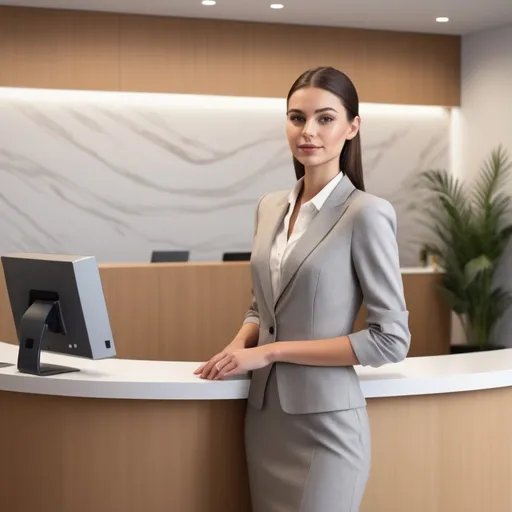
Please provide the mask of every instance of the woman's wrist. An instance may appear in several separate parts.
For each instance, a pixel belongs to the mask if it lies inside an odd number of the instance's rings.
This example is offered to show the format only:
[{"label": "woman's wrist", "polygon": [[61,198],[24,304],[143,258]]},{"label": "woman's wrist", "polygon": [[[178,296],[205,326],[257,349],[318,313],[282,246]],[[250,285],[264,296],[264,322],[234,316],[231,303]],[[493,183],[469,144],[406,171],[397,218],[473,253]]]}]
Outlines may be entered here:
[{"label": "woman's wrist", "polygon": [[277,362],[279,362],[279,346],[278,348],[279,343],[277,342],[273,342],[260,346],[261,350],[265,353],[265,356],[269,363],[270,364]]}]

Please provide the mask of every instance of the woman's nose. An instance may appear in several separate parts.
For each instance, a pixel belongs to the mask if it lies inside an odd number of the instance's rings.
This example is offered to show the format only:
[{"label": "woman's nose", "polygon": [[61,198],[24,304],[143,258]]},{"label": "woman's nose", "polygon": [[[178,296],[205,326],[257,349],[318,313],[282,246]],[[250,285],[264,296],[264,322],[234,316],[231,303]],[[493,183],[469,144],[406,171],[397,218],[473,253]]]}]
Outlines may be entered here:
[{"label": "woman's nose", "polygon": [[314,134],[314,122],[312,121],[311,121],[304,123],[304,124],[302,132],[303,136],[308,137],[312,137]]}]

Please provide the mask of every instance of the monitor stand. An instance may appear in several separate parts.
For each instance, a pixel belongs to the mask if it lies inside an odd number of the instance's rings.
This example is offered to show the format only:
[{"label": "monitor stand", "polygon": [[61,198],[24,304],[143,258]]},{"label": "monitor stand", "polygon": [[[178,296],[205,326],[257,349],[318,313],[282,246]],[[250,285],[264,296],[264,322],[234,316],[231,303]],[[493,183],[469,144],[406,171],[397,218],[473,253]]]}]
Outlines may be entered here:
[{"label": "monitor stand", "polygon": [[0,362],[0,369],[3,368],[13,366],[12,364],[8,363],[6,363]]},{"label": "monitor stand", "polygon": [[19,334],[19,342],[18,369],[20,372],[39,376],[47,376],[70,372],[79,371],[78,369],[69,367],[40,363],[41,348],[43,344],[44,337],[47,331],[58,333],[65,333],[59,300],[55,301],[35,300],[29,307],[24,314],[21,320]]}]

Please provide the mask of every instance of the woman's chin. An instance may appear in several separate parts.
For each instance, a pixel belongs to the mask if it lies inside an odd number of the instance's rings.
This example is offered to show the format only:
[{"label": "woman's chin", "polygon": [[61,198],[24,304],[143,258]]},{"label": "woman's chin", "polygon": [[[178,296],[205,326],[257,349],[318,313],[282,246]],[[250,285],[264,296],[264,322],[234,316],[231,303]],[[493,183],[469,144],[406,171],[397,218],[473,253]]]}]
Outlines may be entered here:
[{"label": "woman's chin", "polygon": [[326,162],[325,158],[321,158],[320,159],[318,155],[303,155],[297,156],[296,154],[295,158],[303,165],[309,167],[315,167],[320,166]]}]

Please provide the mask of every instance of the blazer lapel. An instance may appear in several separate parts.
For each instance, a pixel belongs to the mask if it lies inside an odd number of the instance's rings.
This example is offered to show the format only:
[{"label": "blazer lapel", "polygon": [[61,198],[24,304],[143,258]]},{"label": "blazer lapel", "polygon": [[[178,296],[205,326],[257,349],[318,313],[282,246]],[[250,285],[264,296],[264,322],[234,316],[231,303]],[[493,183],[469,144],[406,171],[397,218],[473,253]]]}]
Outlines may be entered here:
[{"label": "blazer lapel", "polygon": [[260,271],[260,276],[262,288],[269,310],[273,312],[273,306],[274,302],[270,264],[271,249],[278,230],[282,223],[287,213],[289,204],[288,199],[288,194],[279,197],[274,206],[270,205],[265,210],[265,214],[260,216],[260,224],[262,228],[259,242],[261,248],[263,265]]},{"label": "blazer lapel", "polygon": [[282,268],[280,290],[278,294],[274,299],[274,309],[279,299],[294,276],[304,261],[309,255],[327,235],[342,216],[349,205],[348,199],[352,193],[356,190],[349,178],[345,175],[333,191],[305,232],[301,237],[289,255]]}]

